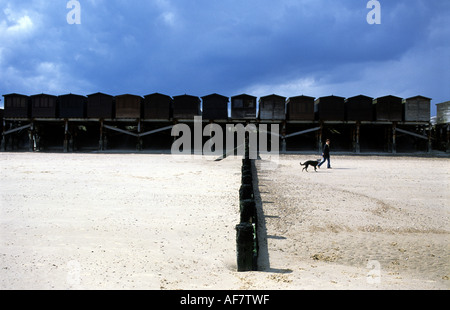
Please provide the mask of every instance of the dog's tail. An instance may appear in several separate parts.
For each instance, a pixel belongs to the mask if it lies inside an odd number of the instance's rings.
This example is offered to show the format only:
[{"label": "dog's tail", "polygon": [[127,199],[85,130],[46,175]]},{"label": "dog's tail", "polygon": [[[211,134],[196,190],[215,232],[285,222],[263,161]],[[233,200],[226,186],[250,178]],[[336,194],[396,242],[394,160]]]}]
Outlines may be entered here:
[{"label": "dog's tail", "polygon": [[306,164],[302,164],[300,161],[300,165],[304,166]]}]

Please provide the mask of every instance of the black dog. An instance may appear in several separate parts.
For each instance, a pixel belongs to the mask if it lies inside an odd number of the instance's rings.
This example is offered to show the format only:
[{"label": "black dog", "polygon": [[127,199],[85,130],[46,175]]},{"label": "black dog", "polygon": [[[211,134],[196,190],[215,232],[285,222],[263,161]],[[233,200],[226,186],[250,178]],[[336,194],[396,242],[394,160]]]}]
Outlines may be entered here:
[{"label": "black dog", "polygon": [[314,168],[317,173],[317,170],[316,170],[318,163],[319,165],[320,160],[316,160],[316,161],[309,160],[302,164],[301,162],[300,165],[305,166],[302,170],[302,171],[305,170],[308,172],[308,170],[307,170],[310,165],[314,167]]}]

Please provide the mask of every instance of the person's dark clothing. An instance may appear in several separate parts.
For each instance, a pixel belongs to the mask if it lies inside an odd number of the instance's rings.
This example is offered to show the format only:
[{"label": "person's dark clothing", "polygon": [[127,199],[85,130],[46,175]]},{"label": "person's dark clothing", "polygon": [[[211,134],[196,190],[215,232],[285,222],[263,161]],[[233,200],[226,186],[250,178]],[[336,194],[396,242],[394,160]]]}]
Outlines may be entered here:
[{"label": "person's dark clothing", "polygon": [[326,143],[323,149],[323,159],[319,164],[318,166],[320,167],[326,160],[327,162],[327,168],[331,168],[330,159],[330,154],[329,145],[327,144]]},{"label": "person's dark clothing", "polygon": [[326,143],[323,149],[323,156],[325,157],[329,157],[330,155],[329,145],[327,144]]}]

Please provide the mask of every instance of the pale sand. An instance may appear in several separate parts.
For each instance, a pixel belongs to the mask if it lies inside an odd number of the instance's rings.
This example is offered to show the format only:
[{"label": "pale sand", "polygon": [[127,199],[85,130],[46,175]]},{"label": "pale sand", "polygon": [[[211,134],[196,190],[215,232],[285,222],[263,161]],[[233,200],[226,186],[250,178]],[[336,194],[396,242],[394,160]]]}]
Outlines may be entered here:
[{"label": "pale sand", "polygon": [[380,157],[332,156],[332,169],[326,169],[326,163],[316,173],[310,166],[307,172],[302,172],[299,163],[315,156],[282,156],[276,168],[269,162],[257,161],[260,195],[264,213],[264,220],[261,224],[266,231],[267,249],[261,249],[261,262],[271,274],[267,275],[268,279],[279,280],[279,288],[338,289],[449,289],[450,265],[450,227],[449,223],[450,205],[450,162],[448,158],[441,159],[398,157]]},{"label": "pale sand", "polygon": [[303,155],[283,155],[277,166],[273,162],[257,161],[258,179],[257,203],[264,216],[260,218],[260,264],[262,271],[241,273],[236,272],[236,257],[235,226],[239,220],[239,195],[242,161],[232,157],[216,163],[212,158],[199,159],[186,156],[139,154],[80,154],[0,153],[0,289],[449,289],[450,265],[449,253],[450,163],[449,158],[376,157],[334,156],[332,162],[334,169],[302,172],[299,162],[316,157]]}]

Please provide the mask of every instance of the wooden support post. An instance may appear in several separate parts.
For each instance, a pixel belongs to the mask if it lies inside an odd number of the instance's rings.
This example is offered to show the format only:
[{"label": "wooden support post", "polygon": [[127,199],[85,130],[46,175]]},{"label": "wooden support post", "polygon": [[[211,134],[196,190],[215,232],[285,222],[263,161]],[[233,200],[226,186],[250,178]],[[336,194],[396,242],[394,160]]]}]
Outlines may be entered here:
[{"label": "wooden support post", "polygon": [[68,146],[69,148],[68,141],[68,134],[69,136],[68,129],[68,121],[67,119],[63,122],[65,122],[64,127],[65,132],[64,137],[63,151],[66,153],[67,151],[68,153]]},{"label": "wooden support post", "polygon": [[240,200],[254,199],[253,198],[253,186],[250,184],[242,184],[239,191],[240,195]]},{"label": "wooden support post", "polygon": [[356,125],[356,135],[355,140],[356,138],[355,143],[355,151],[358,155],[360,152],[360,124],[361,126],[360,122],[357,122]]},{"label": "wooden support post", "polygon": [[212,134],[213,130],[211,126],[213,123],[213,121],[211,119],[208,124],[210,126],[209,129],[208,136],[211,138],[206,142],[205,146],[206,148],[206,152],[210,153],[215,151],[215,143],[214,145],[212,139]]},{"label": "wooden support post", "polygon": [[432,151],[432,127],[430,122],[428,125],[428,153],[431,153]]},{"label": "wooden support post", "polygon": [[75,129],[74,129],[72,125],[72,130],[69,131],[69,147],[68,151],[70,152],[74,152],[75,151],[74,142],[75,144],[74,137],[76,133]]},{"label": "wooden support post", "polygon": [[244,199],[244,200],[240,200],[240,222],[243,223],[247,222],[250,223],[254,223],[256,215],[255,199]]},{"label": "wooden support post", "polygon": [[[177,136],[172,136],[172,144],[175,143],[176,140],[178,139]],[[177,120],[173,120],[173,126],[175,126],[179,123],[178,122]]]},{"label": "wooden support post", "polygon": [[99,146],[99,150],[102,151],[104,150],[103,132],[103,119],[100,119],[100,129]]},{"label": "wooden support post", "polygon": [[287,142],[285,137],[282,137],[281,146],[281,153],[283,154],[287,152]]},{"label": "wooden support post", "polygon": [[34,127],[35,127],[34,134],[35,150],[36,151],[40,151],[40,141],[39,128],[37,124],[35,124]]},{"label": "wooden support post", "polygon": [[396,154],[396,127],[397,123],[395,122],[393,122],[392,127],[392,153],[395,154]]},{"label": "wooden support post", "polygon": [[1,150],[6,151],[6,137],[5,133],[6,129],[6,122],[7,121],[3,120],[3,126],[2,135],[1,146]]},{"label": "wooden support post", "polygon": [[446,152],[449,153],[450,153],[450,124],[447,124],[447,143]]},{"label": "wooden support post", "polygon": [[282,126],[282,133],[281,131],[282,140],[281,151],[282,153],[286,153],[287,149],[286,132],[286,121],[283,121]]},{"label": "wooden support post", "polygon": [[[14,139],[12,135],[8,134],[8,131],[6,131],[5,134],[5,138],[6,142],[5,151],[9,150],[7,149],[13,150],[14,148]],[[9,124],[9,131],[14,130],[12,129],[13,125],[11,121]]]},{"label": "wooden support post", "polygon": [[108,148],[108,135],[106,134],[104,134],[103,139],[103,150],[107,150]]},{"label": "wooden support post", "polygon": [[237,233],[236,236],[237,265],[237,271],[240,272],[253,271],[253,244],[254,240],[253,235],[253,226],[251,223],[245,222],[237,225],[236,228]]},{"label": "wooden support post", "polygon": [[31,124],[30,128],[28,132],[29,138],[29,150],[30,152],[34,152],[35,148],[34,135],[34,124],[32,121]]},{"label": "wooden support post", "polygon": [[353,152],[356,153],[356,128],[352,128],[350,136],[351,134],[352,148]]},{"label": "wooden support post", "polygon": [[138,126],[137,143],[137,150],[140,151],[143,149],[143,141],[140,135],[141,131],[141,121],[139,118],[138,122]]},{"label": "wooden support post", "polygon": [[323,148],[322,138],[323,128],[323,122],[321,122],[320,127],[320,129],[318,131],[317,143],[318,149],[319,154],[322,154]]}]

